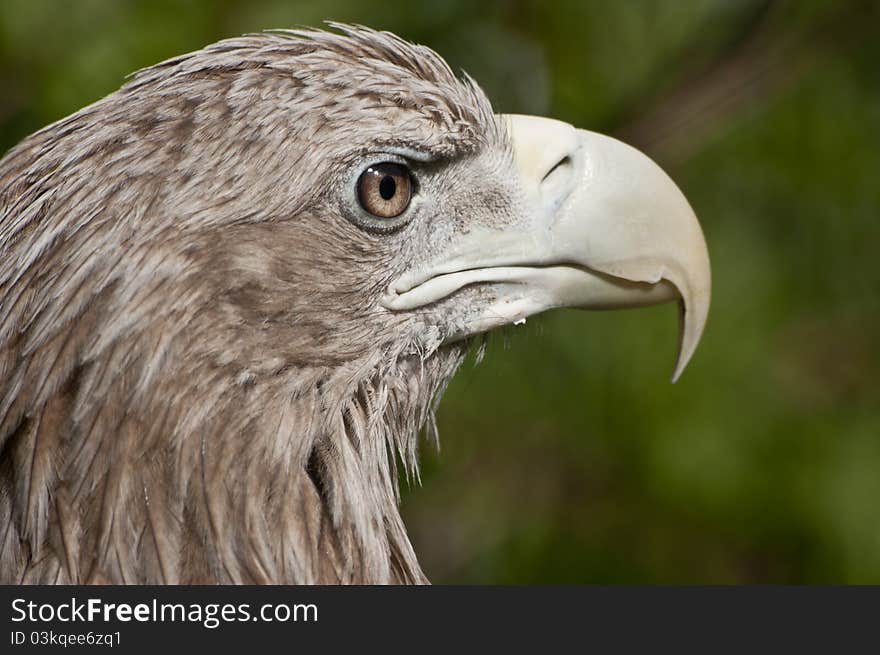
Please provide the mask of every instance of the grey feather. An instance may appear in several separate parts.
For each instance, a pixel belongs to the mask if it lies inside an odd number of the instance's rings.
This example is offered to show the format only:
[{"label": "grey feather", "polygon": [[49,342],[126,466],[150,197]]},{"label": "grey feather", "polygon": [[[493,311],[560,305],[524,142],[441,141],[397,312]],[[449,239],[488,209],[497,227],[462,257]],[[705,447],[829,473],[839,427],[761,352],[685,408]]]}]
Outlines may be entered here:
[{"label": "grey feather", "polygon": [[[233,38],[135,73],[120,90],[29,137],[0,160],[0,545],[0,582],[127,583],[425,583],[398,510],[397,457],[407,478],[417,477],[417,434],[431,419],[435,401],[463,358],[467,344],[441,347],[437,328],[418,311],[404,317],[376,309],[379,295],[412,257],[421,237],[413,232],[392,240],[365,232],[340,216],[334,197],[355,158],[376,148],[417,147],[449,162],[466,162],[489,148],[509,160],[504,133],[476,84],[456,79],[440,56],[386,33],[340,25],[337,32],[279,32]],[[466,214],[467,198],[450,215]]]}]

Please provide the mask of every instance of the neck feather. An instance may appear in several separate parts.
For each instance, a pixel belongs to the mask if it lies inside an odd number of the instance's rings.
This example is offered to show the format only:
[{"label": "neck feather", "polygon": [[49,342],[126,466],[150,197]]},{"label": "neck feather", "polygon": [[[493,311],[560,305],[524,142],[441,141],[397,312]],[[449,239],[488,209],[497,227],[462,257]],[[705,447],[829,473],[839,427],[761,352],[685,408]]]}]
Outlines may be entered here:
[{"label": "neck feather", "polygon": [[0,517],[7,526],[0,548],[0,575],[4,582],[229,583],[426,583],[399,513],[398,468],[408,480],[418,478],[418,436],[424,427],[436,438],[432,413],[440,394],[464,357],[464,347],[438,349],[430,357],[402,356],[383,361],[377,356],[329,368],[289,369],[270,378],[214,374],[195,379],[162,408],[149,400],[170,396],[122,377],[98,406],[78,407],[76,389],[87,380],[71,380],[36,420],[24,421],[6,441],[16,467],[30,461],[30,475],[17,475],[11,466],[0,473],[0,483],[16,492],[0,494]]}]

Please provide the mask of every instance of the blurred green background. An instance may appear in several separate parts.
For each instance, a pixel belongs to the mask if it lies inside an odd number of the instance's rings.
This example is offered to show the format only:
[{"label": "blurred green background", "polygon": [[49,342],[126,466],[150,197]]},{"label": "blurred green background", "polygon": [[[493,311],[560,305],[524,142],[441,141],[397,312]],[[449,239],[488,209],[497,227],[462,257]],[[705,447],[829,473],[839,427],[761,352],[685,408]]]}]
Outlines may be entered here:
[{"label": "blurred green background", "polygon": [[430,46],[481,82],[498,111],[545,114],[630,141],[658,160],[679,183],[703,223],[713,262],[713,305],[703,343],[679,384],[669,385],[677,328],[674,306],[616,313],[554,312],[493,337],[482,365],[467,364],[452,384],[440,409],[441,454],[424,447],[422,485],[405,489],[404,514],[424,568],[434,583],[642,582],[653,583],[880,583],[880,127],[880,3],[851,1],[675,0],[661,1],[367,2],[360,0],[202,0],[189,2],[100,0],[0,0],[0,149],[117,88],[128,72],[224,37],[273,27],[316,26],[326,19],[368,24]]}]

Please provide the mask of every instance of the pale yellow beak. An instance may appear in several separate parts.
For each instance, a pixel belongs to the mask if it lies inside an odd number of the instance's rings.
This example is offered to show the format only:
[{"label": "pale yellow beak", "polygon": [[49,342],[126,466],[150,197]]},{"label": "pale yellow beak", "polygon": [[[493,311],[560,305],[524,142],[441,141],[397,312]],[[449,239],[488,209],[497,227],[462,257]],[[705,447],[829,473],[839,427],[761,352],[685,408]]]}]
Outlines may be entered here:
[{"label": "pale yellow beak", "polygon": [[499,117],[507,124],[531,222],[525,230],[474,230],[439,267],[405,276],[394,285],[385,305],[393,309],[416,307],[437,300],[468,284],[493,282],[515,288],[493,305],[473,331],[515,322],[546,309],[563,306],[599,309],[639,306],[674,300],[680,301],[682,320],[679,352],[672,379],[677,380],[693,353],[704,329],[710,302],[711,273],[707,248],[697,217],[676,184],[648,157],[618,140],[550,119],[529,116],[507,115]]}]

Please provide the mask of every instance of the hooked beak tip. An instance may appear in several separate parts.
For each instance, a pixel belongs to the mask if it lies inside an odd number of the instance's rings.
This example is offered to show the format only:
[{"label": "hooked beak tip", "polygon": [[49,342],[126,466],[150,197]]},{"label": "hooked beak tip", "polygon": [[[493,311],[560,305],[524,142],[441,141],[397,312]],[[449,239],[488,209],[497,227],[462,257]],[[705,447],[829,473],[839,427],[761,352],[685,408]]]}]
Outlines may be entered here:
[{"label": "hooked beak tip", "polygon": [[707,319],[709,306],[709,294],[708,290],[695,294],[684,290],[678,303],[679,311],[679,347],[675,366],[671,378],[671,383],[677,383],[695,351],[701,339]]}]

